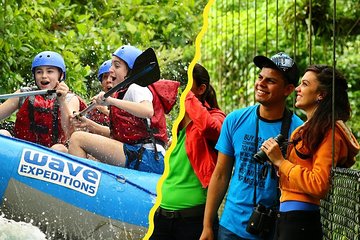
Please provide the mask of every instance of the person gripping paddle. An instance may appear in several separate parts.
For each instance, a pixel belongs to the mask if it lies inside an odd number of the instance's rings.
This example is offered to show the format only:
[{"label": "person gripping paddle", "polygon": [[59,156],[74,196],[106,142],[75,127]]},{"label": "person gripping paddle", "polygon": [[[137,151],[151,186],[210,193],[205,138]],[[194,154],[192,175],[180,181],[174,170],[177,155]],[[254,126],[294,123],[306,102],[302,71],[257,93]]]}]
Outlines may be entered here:
[{"label": "person gripping paddle", "polygon": [[[118,48],[112,55],[112,64],[110,70],[110,77],[114,83],[114,87],[107,92],[101,92],[93,98],[93,106],[100,105],[109,106],[110,110],[110,128],[103,127],[104,131],[102,135],[94,134],[82,131],[74,132],[70,139],[69,146],[69,153],[77,156],[86,158],[90,155],[101,162],[142,171],[161,174],[164,169],[164,161],[165,147],[168,140],[165,115],[164,111],[156,110],[162,108],[160,101],[157,101],[159,97],[147,86],[158,81],[160,77],[160,72],[154,51],[150,48],[143,52],[134,46],[125,45]],[[86,109],[78,114],[73,114],[82,117],[87,111]],[[177,88],[172,95],[177,97]]]},{"label": "person gripping paddle", "polygon": [[[0,120],[4,119],[8,117],[17,110],[15,125],[13,131],[13,136],[19,138],[59,150],[64,149],[57,146],[63,146],[72,132],[69,121],[69,117],[73,111],[80,111],[80,104],[76,95],[69,93],[69,89],[64,81],[66,77],[66,69],[64,59],[59,53],[51,51],[43,51],[35,56],[32,63],[32,72],[35,82],[35,87],[25,87],[20,89],[13,94],[8,94],[7,99],[4,103],[0,105]],[[0,134],[11,136],[9,131],[2,129]]]}]

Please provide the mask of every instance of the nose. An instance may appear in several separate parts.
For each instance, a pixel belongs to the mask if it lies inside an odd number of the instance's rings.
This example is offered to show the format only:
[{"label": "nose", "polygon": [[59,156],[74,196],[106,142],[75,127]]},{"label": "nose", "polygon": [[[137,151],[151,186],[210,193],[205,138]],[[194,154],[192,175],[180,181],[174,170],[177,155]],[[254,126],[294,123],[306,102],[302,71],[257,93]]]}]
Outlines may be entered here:
[{"label": "nose", "polygon": [[44,72],[41,72],[41,78],[47,78],[48,75],[46,71],[42,71]]},{"label": "nose", "polygon": [[107,82],[112,82],[112,79],[109,74],[105,80]]},{"label": "nose", "polygon": [[112,65],[109,70],[110,75],[112,73],[114,73],[114,66]]},{"label": "nose", "polygon": [[265,84],[266,82],[266,78],[258,78],[257,81],[258,85],[262,85],[263,86],[267,84]]}]

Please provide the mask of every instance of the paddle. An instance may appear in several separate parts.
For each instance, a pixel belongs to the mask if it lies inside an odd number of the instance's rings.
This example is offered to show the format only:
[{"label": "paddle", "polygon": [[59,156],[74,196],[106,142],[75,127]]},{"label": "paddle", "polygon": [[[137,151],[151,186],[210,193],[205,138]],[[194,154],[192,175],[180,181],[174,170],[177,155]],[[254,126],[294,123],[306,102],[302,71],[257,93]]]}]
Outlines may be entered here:
[{"label": "paddle", "polygon": [[[143,87],[145,87],[159,80],[160,78],[160,71],[157,59],[154,50],[151,48],[149,48],[146,50],[137,57],[134,63],[134,66],[129,76],[122,82],[118,84],[104,94],[104,99],[110,96],[114,93],[120,90],[125,88],[134,83],[135,83]],[[81,111],[77,116],[78,117],[84,116],[88,112],[92,110],[96,105],[95,103],[91,103],[88,107]]]},{"label": "paddle", "polygon": [[30,96],[39,95],[52,94],[56,92],[57,91],[53,89],[51,90],[39,90],[24,92],[14,93],[10,94],[6,94],[0,95],[0,99],[4,99],[20,97],[26,97]]},{"label": "paddle", "polygon": [[[0,95],[0,99],[16,98],[19,97],[25,97],[39,95],[46,95],[46,94],[50,95],[56,93],[56,89],[51,89],[47,90],[45,89],[43,90],[39,90],[29,91],[21,92],[17,93],[7,94]],[[57,96],[61,96],[60,92],[59,94],[58,92]],[[62,79],[58,81],[60,82],[64,81]]]}]

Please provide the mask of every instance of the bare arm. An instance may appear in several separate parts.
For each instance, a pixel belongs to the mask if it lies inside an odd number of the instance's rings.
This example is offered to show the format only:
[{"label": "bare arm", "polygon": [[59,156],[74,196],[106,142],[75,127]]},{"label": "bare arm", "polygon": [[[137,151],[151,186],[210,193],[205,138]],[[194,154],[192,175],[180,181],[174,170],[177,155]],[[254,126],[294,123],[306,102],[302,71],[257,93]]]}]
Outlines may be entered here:
[{"label": "bare arm", "polygon": [[101,92],[96,96],[92,99],[95,100],[98,105],[102,105],[106,106],[108,105],[112,105],[119,108],[124,110],[137,117],[144,118],[150,118],[154,115],[154,111],[153,107],[152,102],[146,101],[139,102],[135,102],[109,97],[104,99],[104,92]]},{"label": "bare arm", "polygon": [[232,172],[234,161],[235,160],[231,157],[219,152],[216,166],[211,178],[208,190],[204,218],[203,226],[203,230],[202,234],[200,238],[202,240],[210,240],[214,239],[213,228],[213,223],[217,213],[219,207],[226,193],[228,187]]},{"label": "bare arm", "polygon": [[151,102],[147,101],[143,101],[139,103],[129,101],[125,100],[116,99],[116,98],[109,97],[106,101],[111,105],[115,105],[114,106],[124,110],[137,117],[144,118],[151,118],[154,114],[153,106]]},{"label": "bare arm", "polygon": [[[8,98],[4,103],[0,104],[0,120],[2,120],[8,117],[13,113],[19,108],[19,98]],[[17,93],[21,91],[19,90],[15,92]]]},{"label": "bare arm", "polygon": [[64,82],[62,82],[57,86],[56,91],[57,95],[58,93],[58,99],[60,107],[61,117],[61,124],[63,131],[64,131],[67,138],[68,139],[74,131],[74,127],[72,125],[70,121],[70,117],[72,116],[73,112],[78,112],[80,107],[79,99],[75,95],[71,98],[69,102],[66,102],[66,96],[70,90]]}]

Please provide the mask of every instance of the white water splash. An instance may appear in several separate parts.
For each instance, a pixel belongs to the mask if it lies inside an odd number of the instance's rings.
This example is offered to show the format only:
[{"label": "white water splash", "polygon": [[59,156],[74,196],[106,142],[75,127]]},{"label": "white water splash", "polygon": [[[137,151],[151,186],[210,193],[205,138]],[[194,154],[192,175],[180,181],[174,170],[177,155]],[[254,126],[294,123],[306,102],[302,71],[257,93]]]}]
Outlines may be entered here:
[{"label": "white water splash", "polygon": [[4,218],[3,216],[0,216],[0,240],[25,240],[23,239],[30,240],[46,240],[46,237],[44,233],[40,231],[41,230],[37,228],[29,223],[22,222],[18,222]]}]

